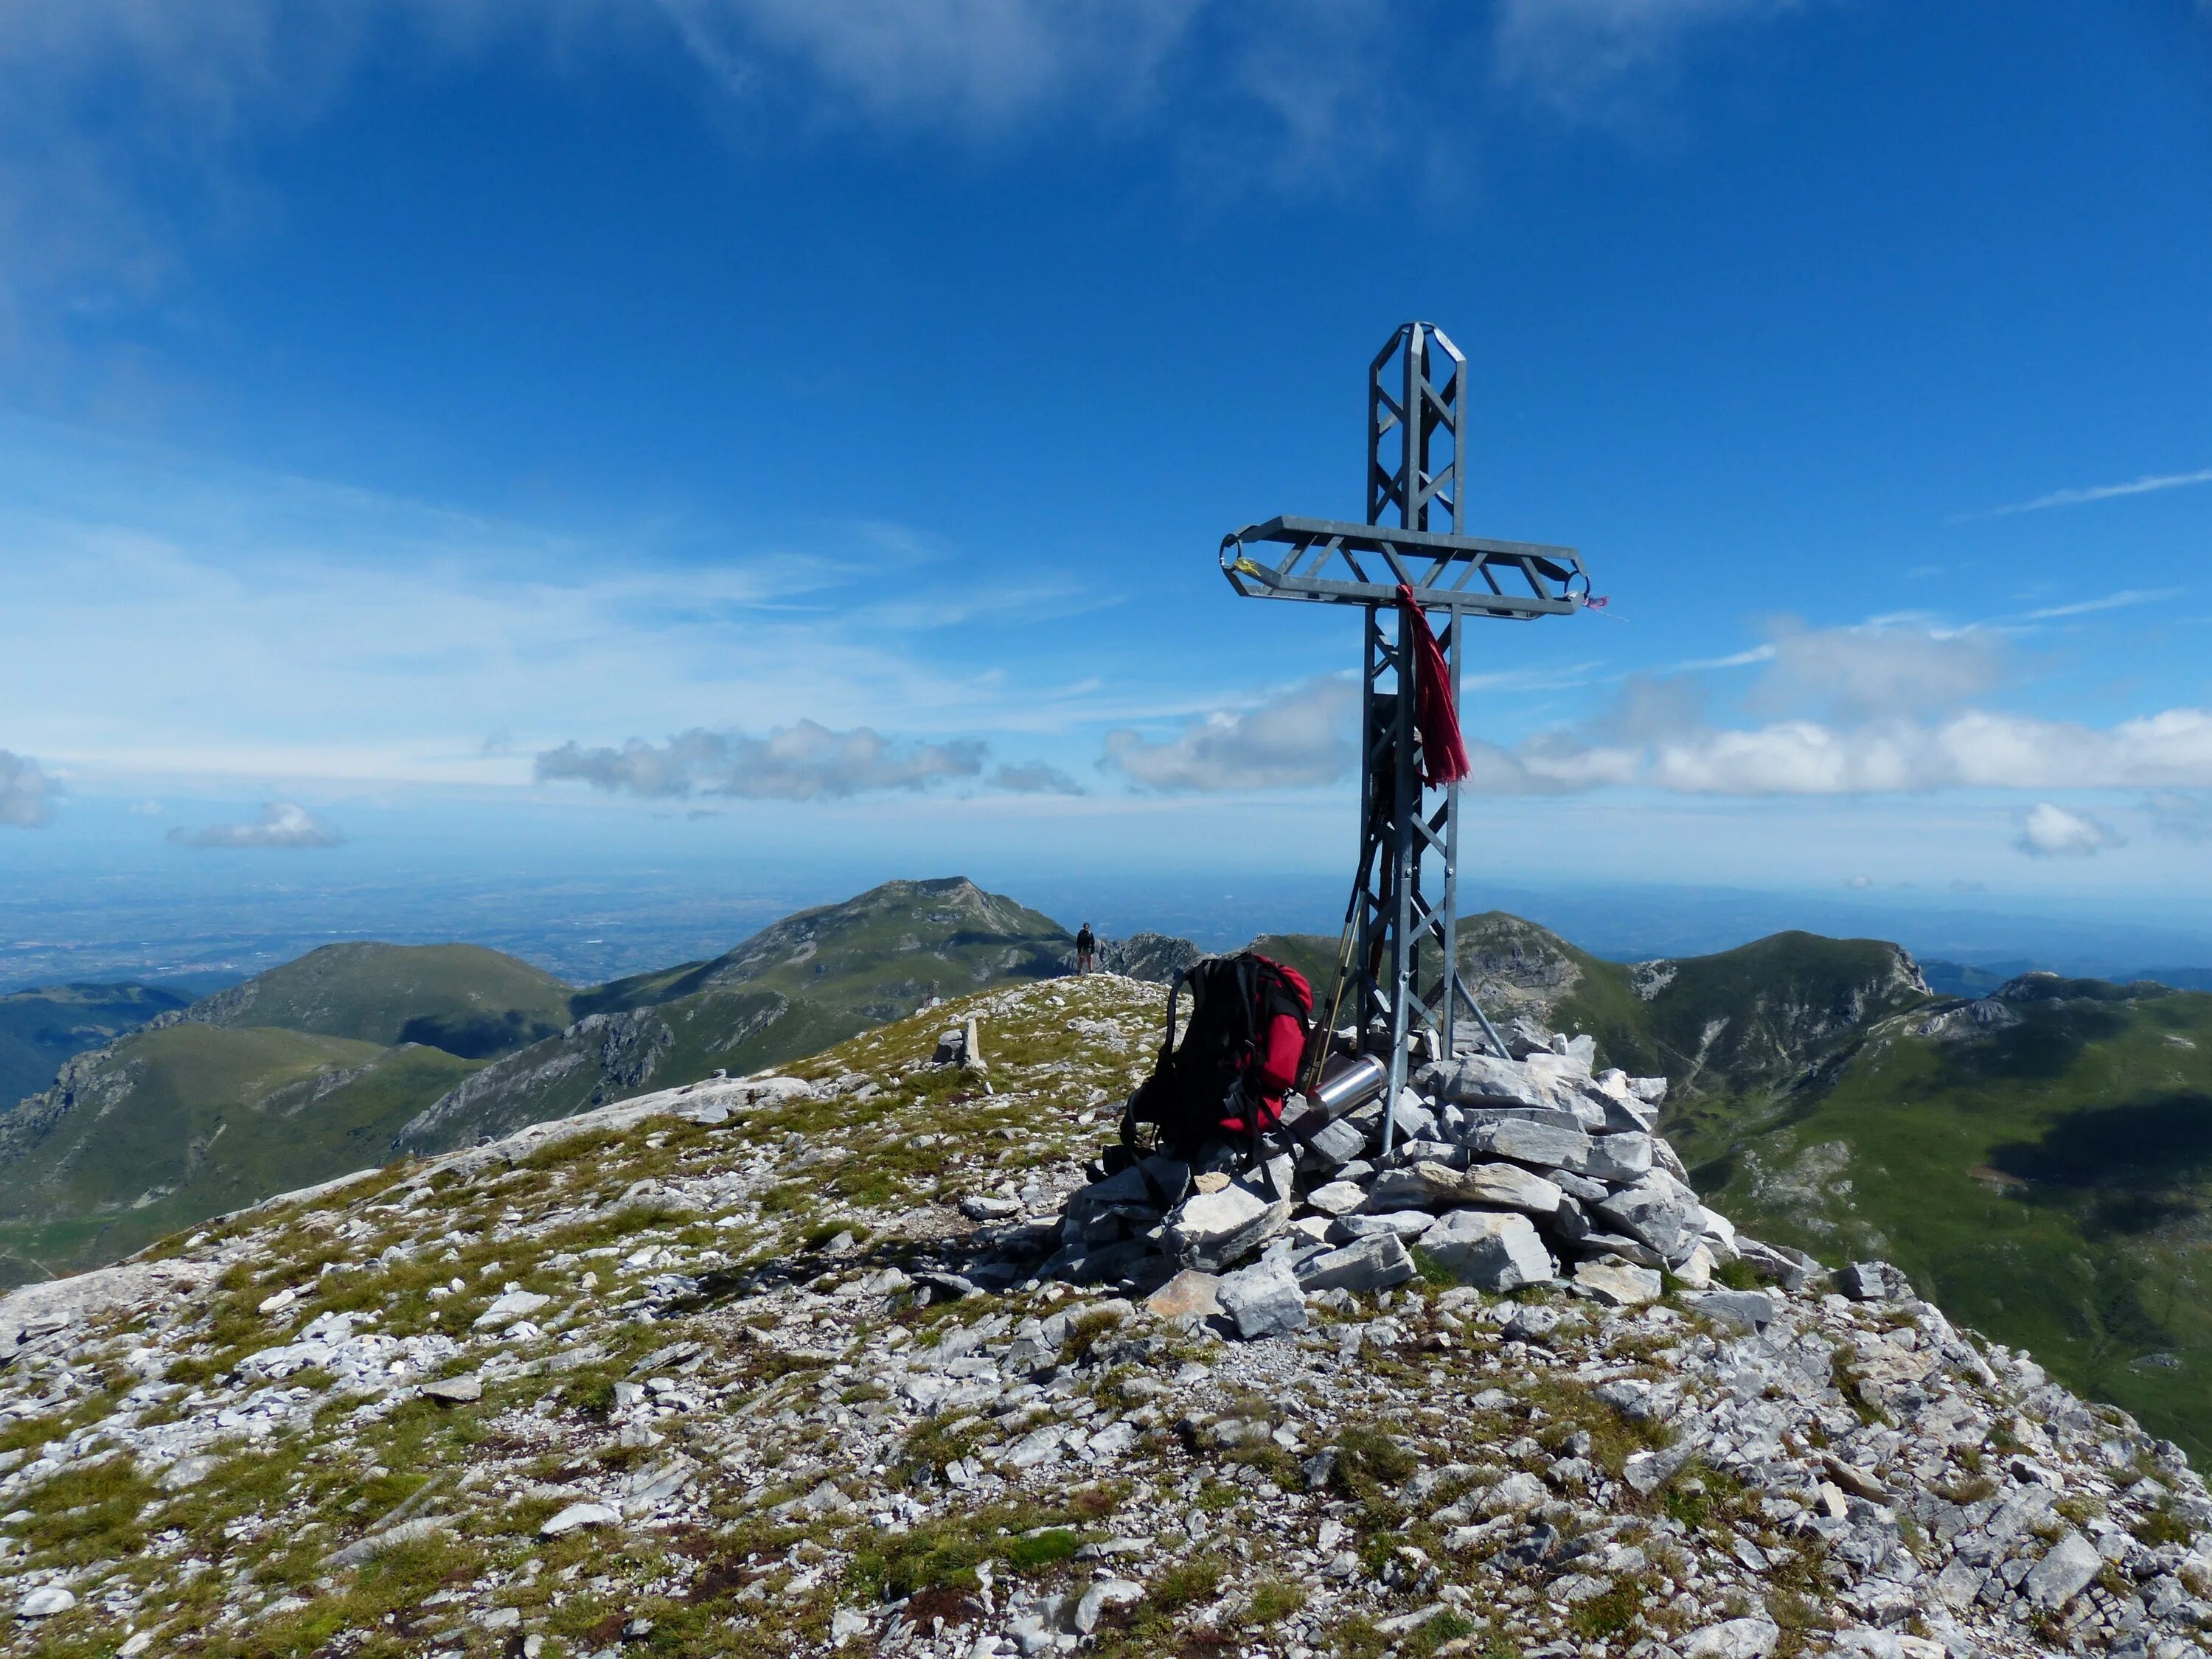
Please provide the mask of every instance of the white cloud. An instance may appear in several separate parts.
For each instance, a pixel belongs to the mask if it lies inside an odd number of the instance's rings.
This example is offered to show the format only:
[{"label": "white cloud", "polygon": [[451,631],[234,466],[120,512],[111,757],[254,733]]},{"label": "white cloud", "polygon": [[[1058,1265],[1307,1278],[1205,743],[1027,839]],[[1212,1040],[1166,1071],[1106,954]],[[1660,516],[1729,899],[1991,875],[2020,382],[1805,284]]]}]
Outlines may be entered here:
[{"label": "white cloud", "polygon": [[1571,732],[1542,734],[1511,750],[1478,738],[1466,738],[1472,769],[1462,787],[1476,793],[1506,795],[1566,794],[1635,783],[1644,765],[1643,750],[1632,743],[1593,744]]},{"label": "white cloud", "polygon": [[844,798],[864,793],[920,789],[947,779],[975,777],[981,772],[986,750],[981,743],[896,744],[866,726],[836,732],[809,719],[759,738],[693,729],[658,745],[632,738],[620,748],[585,749],[573,741],[537,755],[535,770],[539,781],[577,780],[604,790],[652,797],[684,796],[696,792],[749,799],[797,800]]},{"label": "white cloud", "polygon": [[2184,708],[2106,727],[1972,710],[1928,725],[1894,720],[1849,728],[1796,720],[1746,730],[1712,728],[1654,745],[1632,767],[1617,759],[1608,763],[1638,781],[1682,793],[1732,794],[1833,794],[1929,791],[1956,787],[2010,789],[2098,788],[2212,783],[2212,711]]},{"label": "white cloud", "polygon": [[1771,710],[1805,708],[1847,720],[1882,717],[1955,707],[1997,687],[2006,677],[2005,643],[1999,635],[1972,631],[1941,631],[1924,625],[1880,624],[1814,630],[1786,621],[1773,632],[1771,661],[1753,696],[1753,707]]},{"label": "white cloud", "polygon": [[2145,799],[2143,808],[2156,834],[2194,844],[2212,844],[2212,796],[2175,790],[2161,790]]},{"label": "white cloud", "polygon": [[299,849],[334,848],[343,843],[344,836],[335,826],[317,817],[295,803],[275,802],[265,804],[258,818],[243,823],[212,825],[191,831],[174,828],[167,838],[173,844],[200,848],[272,848]]},{"label": "white cloud", "polygon": [[1328,785],[1346,775],[1357,760],[1352,728],[1360,696],[1358,687],[1342,678],[1323,676],[1292,688],[1255,708],[1208,713],[1172,738],[1155,741],[1126,727],[1106,733],[1102,766],[1121,773],[1142,787],[1164,793],[1210,793]]},{"label": "white cloud", "polygon": [[1146,102],[1164,59],[1184,40],[1205,0],[659,0],[689,49],[741,95],[757,95],[778,64],[797,66],[831,94],[826,106],[898,123],[977,130],[1003,127],[1048,104],[1062,104],[1079,92],[1095,103],[1125,109]]},{"label": "white cloud", "polygon": [[1871,889],[1875,883],[1870,876],[1861,873],[1853,875],[1846,879],[1845,885],[1850,889],[1862,890]]},{"label": "white cloud", "polygon": [[1498,794],[1542,794],[1636,785],[1687,794],[1753,796],[1917,793],[1958,787],[2033,790],[2130,787],[2172,788],[2212,785],[2212,709],[2176,708],[2103,727],[1984,709],[1970,701],[2002,686],[2008,666],[2002,635],[1894,620],[1852,628],[1809,631],[1788,624],[1777,631],[1765,671],[1747,700],[1753,710],[1809,709],[1813,712],[1740,728],[1706,720],[1695,683],[1676,678],[1629,682],[1614,709],[1591,722],[1537,735],[1509,750],[1471,744],[1476,768],[1468,787]]},{"label": "white cloud", "polygon": [[1633,112],[1632,95],[1672,83],[1691,39],[1717,26],[1766,20],[1798,9],[1801,0],[1503,0],[1496,13],[1493,42],[1495,71],[1506,84],[1520,88],[1559,113],[1577,118],[1615,122]]},{"label": "white cloud", "polygon": [[1041,763],[1000,764],[993,774],[989,781],[994,788],[1017,793],[1078,795],[1085,793],[1079,782],[1060,768]]},{"label": "white cloud", "polygon": [[2105,848],[2125,844],[2124,837],[2091,815],[2074,812],[2046,801],[2033,806],[2021,818],[2021,833],[2014,844],[2018,850],[2032,857],[2090,857]]},{"label": "white cloud", "polygon": [[48,823],[52,814],[50,797],[55,787],[34,760],[0,749],[0,825],[33,829]]},{"label": "white cloud", "polygon": [[2183,473],[2144,476],[2130,482],[2112,485],[2063,489],[2028,500],[1961,517],[1967,518],[1991,518],[2082,504],[2212,483],[2212,466]]}]

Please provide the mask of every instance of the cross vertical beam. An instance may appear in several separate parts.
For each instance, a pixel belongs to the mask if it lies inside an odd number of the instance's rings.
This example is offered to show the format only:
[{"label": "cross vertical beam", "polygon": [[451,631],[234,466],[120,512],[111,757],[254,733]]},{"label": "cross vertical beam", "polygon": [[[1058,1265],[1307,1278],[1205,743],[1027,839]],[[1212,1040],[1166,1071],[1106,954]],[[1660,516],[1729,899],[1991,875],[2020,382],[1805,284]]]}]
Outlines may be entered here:
[{"label": "cross vertical beam", "polygon": [[[1468,537],[1462,527],[1467,453],[1465,357],[1439,328],[1417,321],[1402,325],[1370,363],[1365,526],[1281,516],[1224,538],[1219,560],[1230,583],[1243,595],[1362,605],[1365,614],[1361,730],[1360,848],[1346,982],[1361,1049],[1388,1057],[1392,1103],[1405,1082],[1413,1042],[1419,1036],[1441,1057],[1455,1052],[1459,1012],[1471,1013],[1491,1046],[1504,1048],[1459,971],[1455,946],[1460,845],[1457,786],[1445,787],[1432,810],[1423,779],[1416,720],[1415,660],[1397,589],[1409,586],[1421,611],[1443,617],[1435,631],[1448,667],[1454,705],[1462,708],[1463,621],[1473,617],[1518,620],[1574,612],[1588,595],[1588,578],[1573,549]],[[1384,1152],[1395,1148],[1395,1110],[1385,1115]]]},{"label": "cross vertical beam", "polygon": [[[1394,606],[1395,639],[1388,650],[1370,650],[1364,702],[1386,699],[1393,710],[1391,754],[1371,760],[1370,788],[1378,784],[1386,768],[1393,796],[1386,817],[1364,816],[1370,836],[1383,825],[1388,846],[1363,847],[1359,868],[1376,871],[1375,903],[1360,906],[1367,922],[1360,943],[1362,1038],[1377,1024],[1386,1024],[1391,1102],[1406,1082],[1412,1030],[1417,1023],[1441,1056],[1454,1053],[1458,1004],[1474,1001],[1460,977],[1456,958],[1457,787],[1447,787],[1433,815],[1428,810],[1414,728],[1413,671],[1407,620]],[[1466,459],[1465,357],[1441,330],[1423,322],[1402,324],[1370,363],[1368,408],[1367,522],[1423,532],[1460,535]],[[1439,633],[1457,707],[1461,659],[1455,611]],[[1382,606],[1367,605],[1369,633],[1380,638]],[[1394,1110],[1385,1115],[1384,1152],[1395,1146]],[[1432,994],[1423,975],[1424,958],[1432,956]],[[1385,693],[1377,677],[1387,668],[1393,684]],[[1440,886],[1441,904],[1425,902]]]},{"label": "cross vertical beam", "polygon": [[[1465,358],[1446,335],[1432,325],[1413,321],[1401,325],[1370,364],[1367,523],[1380,525],[1393,508],[1401,528],[1459,533],[1467,441],[1462,415]],[[1438,467],[1432,450],[1439,434],[1449,440],[1450,456]]]}]

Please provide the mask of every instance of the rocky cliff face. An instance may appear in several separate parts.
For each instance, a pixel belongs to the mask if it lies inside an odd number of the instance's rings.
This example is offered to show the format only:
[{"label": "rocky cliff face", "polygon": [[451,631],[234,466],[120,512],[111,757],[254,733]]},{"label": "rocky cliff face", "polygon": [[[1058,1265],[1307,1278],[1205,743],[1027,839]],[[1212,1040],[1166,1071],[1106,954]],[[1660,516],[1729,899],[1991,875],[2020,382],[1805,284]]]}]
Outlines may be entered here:
[{"label": "rocky cliff face", "polygon": [[[1292,1181],[1279,1225],[1236,1258],[1164,1187],[1115,1218],[1147,1244],[1097,1283],[1090,1231],[1109,1207],[1079,1166],[1149,1061],[1162,991],[1106,975],[993,991],[864,1036],[777,1076],[697,1083],[264,1206],[132,1263],[0,1299],[0,1643],[21,1654],[846,1654],[1510,1653],[1690,1659],[1831,1651],[1919,1659],[2081,1650],[2178,1659],[2212,1646],[2212,1500],[2175,1449],[2051,1385],[2031,1360],[1965,1332],[1877,1264],[1830,1274],[1684,1208],[1662,1249],[1630,1138],[1666,1163],[1648,1128],[1582,1121],[1648,1101],[1528,1037],[1520,1075],[1431,1077],[1438,1139],[1384,1163],[1371,1150]],[[1620,1241],[1572,1259],[1554,1206],[1511,1290],[1485,1288],[1497,1252],[1430,1248],[1427,1234],[1520,1217],[1565,1175],[1601,1186]],[[1582,1145],[1497,1139],[1501,1094],[1540,1073]],[[929,1065],[939,1030],[973,1013],[989,1071]],[[1410,1245],[1396,1266],[1316,1262],[1382,1237]],[[1313,1200],[1330,1184],[1362,1192],[1338,1212]]]},{"label": "rocky cliff face", "polygon": [[[497,1137],[548,1116],[562,1115],[644,1090],[676,1044],[675,1033],[659,1009],[646,1008],[586,1016],[559,1035],[471,1075],[408,1121],[395,1138],[394,1150],[418,1154],[486,1136]],[[750,1022],[740,1018],[728,1030],[740,1042],[784,1011],[781,999],[770,999]]]},{"label": "rocky cliff face", "polygon": [[[21,1158],[69,1114],[80,1109],[96,1115],[126,1095],[134,1083],[123,1039],[69,1058],[63,1065],[52,1087],[23,1099],[0,1113],[0,1165]],[[158,1030],[183,1018],[173,1011],[150,1023],[147,1029]]]},{"label": "rocky cliff face", "polygon": [[[1181,971],[1200,960],[1206,953],[1191,940],[1151,932],[1139,932],[1125,939],[1101,939],[1097,964],[1102,969],[1150,982],[1167,984]],[[1073,966],[1072,952],[1068,966]]]},{"label": "rocky cliff face", "polygon": [[1636,963],[1629,970],[1635,995],[1644,1006],[1644,1043],[1618,1043],[1667,1072],[1678,1091],[1692,1096],[1790,1090],[1815,1078],[1856,1044],[1876,1020],[1929,1001],[1932,995],[1910,954],[1887,941],[1829,939],[1803,933],[1783,933],[1717,956]]},{"label": "rocky cliff face", "polygon": [[1861,1035],[1874,1021],[1899,1008],[1923,1000],[1931,995],[1910,954],[1893,945],[1884,961],[1861,979],[1834,987],[1820,987],[1801,997],[1783,996],[1755,1002],[1747,1030],[1738,1041],[1739,1057],[1732,1069],[1740,1074],[1747,1066],[1779,1070]]},{"label": "rocky cliff face", "polygon": [[143,984],[76,983],[0,993],[0,1110],[28,1095],[49,1087],[68,1059],[111,1042],[165,1012],[183,1009],[188,1000],[168,989]]},{"label": "rocky cliff face", "polygon": [[1503,1021],[1522,1014],[1547,1023],[1584,981],[1589,969],[1563,939],[1540,926],[1498,911],[1461,920],[1457,933],[1462,971],[1485,1009]]}]

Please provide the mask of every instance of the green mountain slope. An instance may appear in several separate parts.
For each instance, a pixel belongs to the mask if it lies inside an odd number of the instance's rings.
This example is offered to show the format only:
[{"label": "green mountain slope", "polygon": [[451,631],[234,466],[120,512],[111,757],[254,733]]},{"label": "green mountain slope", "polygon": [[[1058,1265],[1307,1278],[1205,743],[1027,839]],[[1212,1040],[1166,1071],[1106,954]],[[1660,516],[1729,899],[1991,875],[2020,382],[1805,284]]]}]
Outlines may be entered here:
[{"label": "green mountain slope", "polygon": [[1060,971],[1073,942],[1050,919],[954,879],[890,884],[849,902],[790,916],[720,957],[576,993],[530,966],[481,947],[347,944],[325,947],[68,1061],[53,1086],[0,1114],[0,1283],[104,1261],[214,1213],[386,1160],[394,1149],[448,1145],[721,1069],[742,1072],[819,1050],[941,996]]},{"label": "green mountain slope", "polygon": [[188,1000],[173,991],[137,983],[75,983],[0,994],[0,1107],[46,1087],[71,1056],[105,1044],[161,1015],[185,1007]]},{"label": "green mountain slope", "polygon": [[1625,964],[1591,957],[1533,924],[1495,911],[1462,921],[1460,933],[1462,963],[1494,1021],[1527,1010],[1560,1030],[1585,1031],[1597,1039],[1603,1062],[1640,1074],[1666,1075],[1673,1086],[1674,1116],[1693,1113],[1700,1102],[1759,1097],[1791,1089],[1852,1049],[1871,1020],[1926,1002],[1929,994],[1909,954],[1891,943],[1788,932],[1713,955]]},{"label": "green mountain slope", "polygon": [[1949,1002],[1880,1023],[1831,1085],[1763,1124],[1709,1121],[1682,1146],[1703,1188],[1741,1224],[1834,1261],[1876,1255],[1896,1261],[1956,1317],[2029,1348],[2062,1381],[2123,1405],[2202,1457],[2212,1452],[2212,995],[2036,975],[2009,982],[1993,999]]},{"label": "green mountain slope", "polygon": [[52,1085],[0,1113],[0,1281],[101,1261],[214,1213],[382,1161],[399,1127],[474,1071],[478,1062],[562,1030],[568,1023],[568,988],[530,965],[483,947],[334,944],[177,1011],[157,992],[147,998],[160,1017],[134,1019],[118,1039],[76,1055],[38,1080]]},{"label": "green mountain slope", "polygon": [[[1671,1079],[1676,1115],[1693,1115],[1707,1101],[1736,1102],[1790,1090],[1851,1050],[1872,1019],[1926,1002],[1929,994],[1909,955],[1892,944],[1787,933],[1705,957],[1625,964],[1590,956],[1538,925],[1499,911],[1462,918],[1457,933],[1462,969],[1486,1012],[1501,1027],[1522,1012],[1563,1030],[1589,1033],[1597,1040],[1604,1063]],[[1262,935],[1252,946],[1306,973],[1324,1007],[1334,981],[1337,939],[1315,935]]]},{"label": "green mountain slope", "polygon": [[359,1040],[386,1047],[405,1042],[426,1043],[467,1059],[489,1059],[558,1032],[571,1020],[570,988],[544,971],[502,953],[477,945],[400,946],[374,942],[348,942],[327,945],[194,1004],[187,1018],[228,1028],[267,1027]]},{"label": "green mountain slope", "polygon": [[1051,919],[959,878],[891,882],[843,903],[803,911],[763,931],[721,957],[613,982],[575,997],[576,1025],[495,1063],[429,1108],[403,1130],[398,1145],[409,1152],[429,1152],[726,1070],[733,1075],[817,1052],[869,1027],[908,1015],[931,999],[963,994],[1002,981],[1047,977],[1064,971],[1073,939]]},{"label": "green mountain slope", "polygon": [[259,1028],[232,1030],[191,1020],[139,1032],[69,1062],[53,1089],[24,1101],[0,1123],[0,1281],[15,1281],[121,1255],[177,1229],[283,1190],[380,1163],[401,1122],[478,1064],[420,1044],[388,1048],[352,1039]]}]

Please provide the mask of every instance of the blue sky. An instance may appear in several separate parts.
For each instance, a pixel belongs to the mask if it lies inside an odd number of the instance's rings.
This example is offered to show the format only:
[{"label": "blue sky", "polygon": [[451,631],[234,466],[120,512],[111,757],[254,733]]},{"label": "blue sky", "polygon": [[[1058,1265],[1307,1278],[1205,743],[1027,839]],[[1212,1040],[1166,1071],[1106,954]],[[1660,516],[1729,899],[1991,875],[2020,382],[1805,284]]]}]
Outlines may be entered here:
[{"label": "blue sky", "polygon": [[2212,927],[2212,7],[2199,0],[1931,7],[1877,0],[1510,0],[1448,5],[1153,0],[567,0],[553,4],[33,2],[0,34],[0,877],[234,866],[333,882],[363,869],[729,860],[895,874],[958,868],[1333,872],[1351,858],[1350,614],[1236,599],[1213,563],[1224,532],[1281,512],[1358,517],[1364,365],[1399,321],[1433,319],[1468,351],[1474,394],[1470,528],[1580,547],[1608,611],[1481,631],[1468,669],[1481,824],[1520,883],[1537,875],[2071,903]]}]

